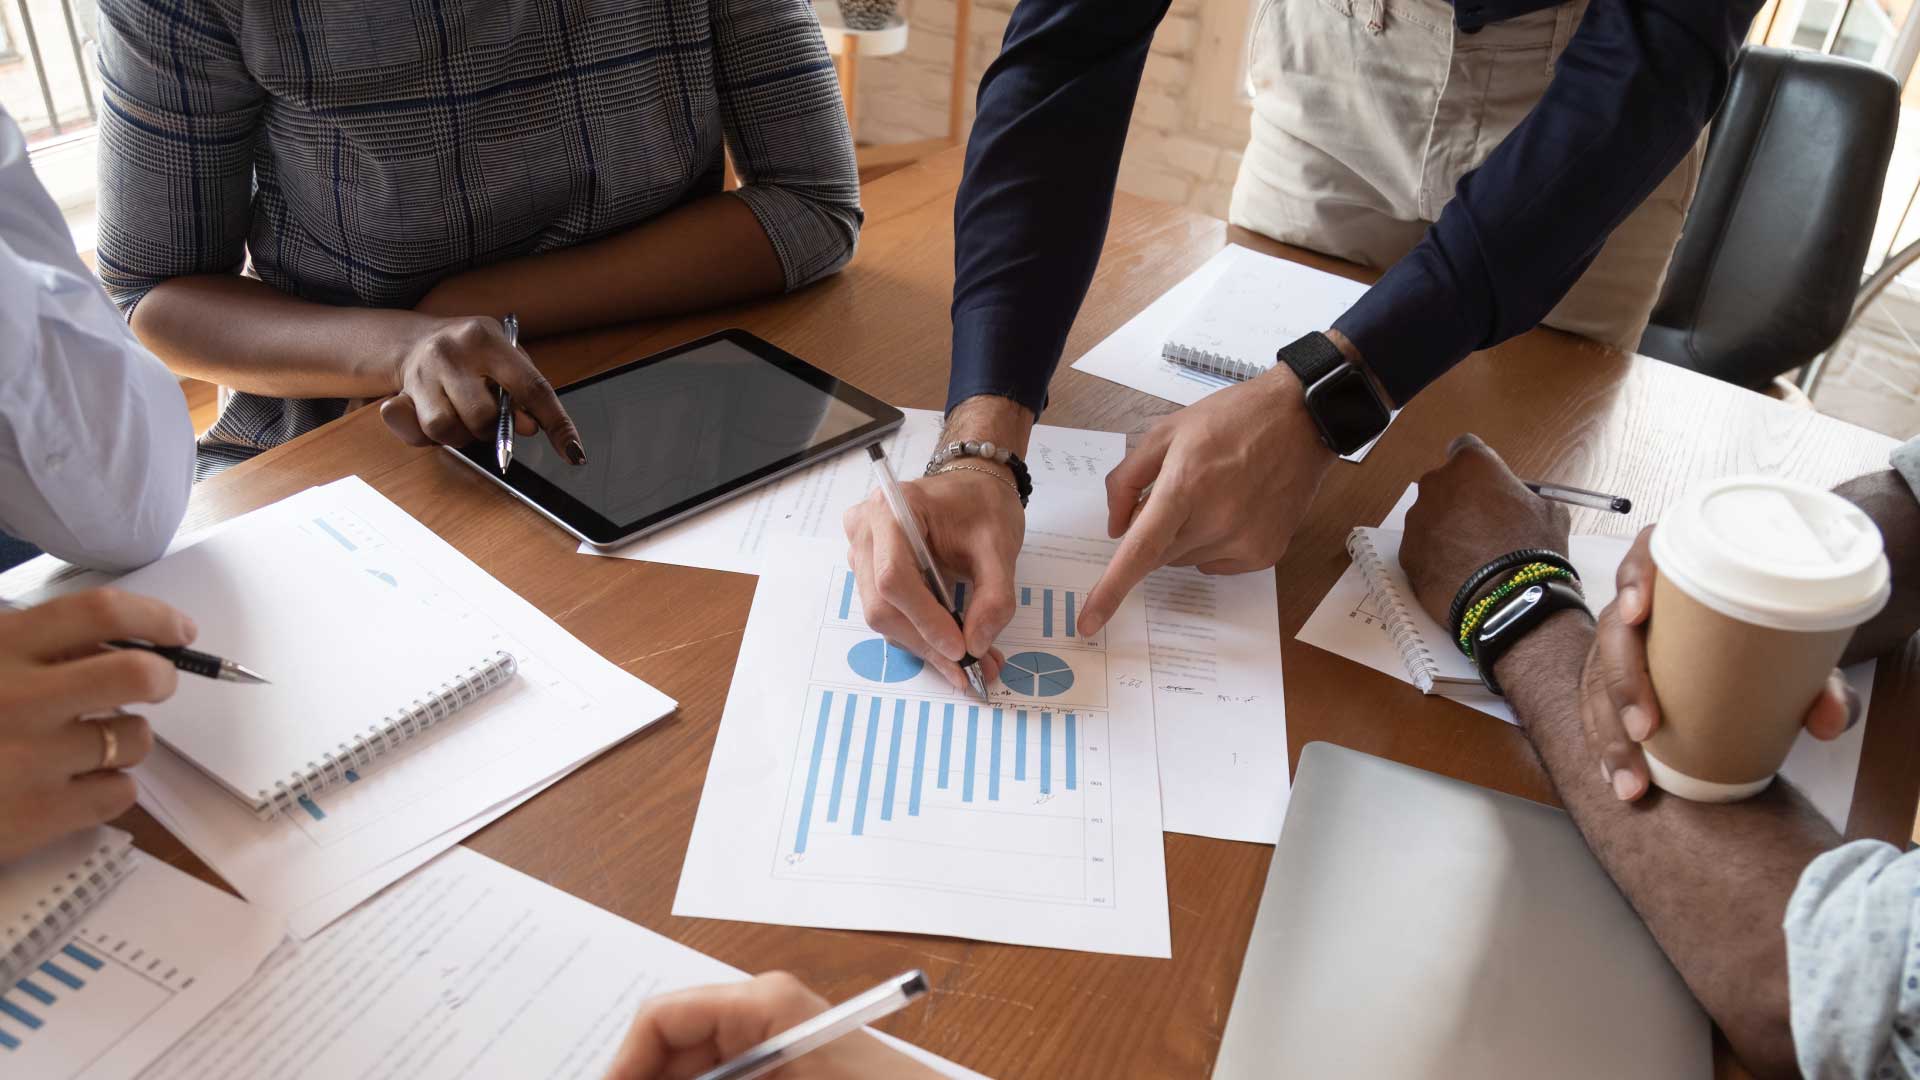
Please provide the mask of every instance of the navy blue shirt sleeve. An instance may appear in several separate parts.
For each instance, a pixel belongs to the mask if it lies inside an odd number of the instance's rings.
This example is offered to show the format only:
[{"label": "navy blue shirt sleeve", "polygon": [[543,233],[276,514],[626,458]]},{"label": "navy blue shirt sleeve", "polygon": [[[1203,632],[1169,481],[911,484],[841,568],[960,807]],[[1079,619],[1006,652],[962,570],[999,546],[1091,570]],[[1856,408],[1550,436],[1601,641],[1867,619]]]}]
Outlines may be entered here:
[{"label": "navy blue shirt sleeve", "polygon": [[1391,268],[1334,326],[1352,340],[1396,403],[1405,402],[1471,352],[1488,348],[1534,327],[1576,283],[1610,234],[1682,161],[1723,99],[1737,53],[1759,0],[1594,0],[1562,55],[1542,100],[1479,167],[1463,176],[1453,198],[1416,248]]},{"label": "navy blue shirt sleeve", "polygon": [[1001,53],[983,76],[955,210],[955,285],[952,308],[953,352],[947,408],[981,393],[1010,397],[1037,413],[1102,251],[1122,149],[1151,39],[1171,0],[1020,0],[1010,18]]}]

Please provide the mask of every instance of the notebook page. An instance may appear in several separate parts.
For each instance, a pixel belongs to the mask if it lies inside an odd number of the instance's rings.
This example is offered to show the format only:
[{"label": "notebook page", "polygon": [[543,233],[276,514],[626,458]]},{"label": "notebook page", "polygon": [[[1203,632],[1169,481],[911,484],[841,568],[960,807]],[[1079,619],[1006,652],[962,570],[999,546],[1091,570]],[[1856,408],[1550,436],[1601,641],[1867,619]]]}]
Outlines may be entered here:
[{"label": "notebook page", "polygon": [[323,518],[303,518],[277,505],[246,515],[201,541],[121,579],[117,587],[166,601],[194,618],[200,631],[194,647],[244,663],[272,681],[268,686],[242,685],[183,675],[171,700],[143,708],[160,739],[242,798],[249,799],[368,730],[495,654],[486,634],[434,609],[409,602],[393,586],[333,555],[327,548],[356,542]]},{"label": "notebook page", "polygon": [[1306,334],[1324,329],[1364,291],[1364,286],[1315,269],[1239,247],[1229,247],[1233,261],[1212,282],[1196,304],[1177,321],[1167,335],[1167,345],[1199,353],[1210,353],[1261,372],[1272,366],[1278,349]]}]

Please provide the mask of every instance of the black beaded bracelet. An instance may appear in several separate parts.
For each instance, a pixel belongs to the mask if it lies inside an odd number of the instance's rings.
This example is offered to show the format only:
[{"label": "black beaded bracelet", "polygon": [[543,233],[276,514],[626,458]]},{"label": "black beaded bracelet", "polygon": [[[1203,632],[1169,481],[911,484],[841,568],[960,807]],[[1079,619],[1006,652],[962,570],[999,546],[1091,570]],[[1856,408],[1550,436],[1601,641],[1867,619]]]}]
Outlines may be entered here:
[{"label": "black beaded bracelet", "polygon": [[1457,644],[1460,636],[1461,621],[1473,596],[1495,576],[1526,564],[1538,562],[1561,568],[1578,579],[1578,572],[1566,557],[1549,549],[1529,548],[1510,552],[1491,561],[1472,573],[1456,593],[1449,608],[1446,628]]},{"label": "black beaded bracelet", "polygon": [[1033,487],[1028,467],[1018,455],[1009,449],[987,441],[966,440],[951,443],[936,449],[927,463],[924,475],[932,476],[957,460],[973,458],[1007,466],[1013,474],[1016,493],[1023,508],[1027,507]]}]

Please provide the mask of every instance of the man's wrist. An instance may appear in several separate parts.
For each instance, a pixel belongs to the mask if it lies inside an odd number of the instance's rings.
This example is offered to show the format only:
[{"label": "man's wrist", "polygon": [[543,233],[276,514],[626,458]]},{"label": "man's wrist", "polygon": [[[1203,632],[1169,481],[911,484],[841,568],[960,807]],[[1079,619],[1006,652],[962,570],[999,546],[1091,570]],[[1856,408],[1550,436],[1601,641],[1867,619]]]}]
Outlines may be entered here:
[{"label": "man's wrist", "polygon": [[[936,446],[971,440],[993,443],[1025,458],[1036,417],[1029,409],[1010,398],[994,395],[979,395],[961,401],[948,415]],[[988,470],[1011,481],[1015,476],[1010,466],[979,458],[968,458],[965,462],[969,467]]]},{"label": "man's wrist", "polygon": [[1367,363],[1362,353],[1354,342],[1339,330],[1329,328],[1323,332],[1351,366],[1358,370],[1365,376],[1380,402],[1384,404],[1391,410],[1394,406],[1394,400]]},{"label": "man's wrist", "polygon": [[1524,726],[1533,711],[1527,705],[1545,695],[1577,689],[1594,634],[1593,620],[1575,608],[1557,612],[1511,647],[1495,664],[1494,673]]}]

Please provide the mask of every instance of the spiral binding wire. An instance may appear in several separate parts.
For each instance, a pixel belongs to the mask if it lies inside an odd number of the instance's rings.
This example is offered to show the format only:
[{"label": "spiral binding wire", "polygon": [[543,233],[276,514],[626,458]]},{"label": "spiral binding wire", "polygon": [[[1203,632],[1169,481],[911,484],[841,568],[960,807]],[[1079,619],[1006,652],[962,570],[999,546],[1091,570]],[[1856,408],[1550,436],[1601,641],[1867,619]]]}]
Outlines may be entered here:
[{"label": "spiral binding wire", "polygon": [[360,735],[328,752],[270,790],[259,790],[252,810],[262,820],[270,820],[278,813],[292,811],[300,800],[347,782],[349,771],[366,768],[379,758],[398,749],[513,677],[517,670],[517,660],[503,651],[445,682],[423,698],[418,698]]},{"label": "spiral binding wire", "polygon": [[7,943],[5,954],[0,954],[0,985],[9,986],[35,965],[138,864],[139,853],[129,846],[117,852],[111,844],[102,844],[71,872],[50,897],[39,902],[21,917],[23,921],[30,921],[35,911],[45,911],[37,923],[20,932],[9,925],[5,932]]},{"label": "spiral binding wire", "polygon": [[1440,669],[1409,611],[1405,597],[1401,596],[1386,568],[1383,559],[1365,530],[1356,528],[1349,533],[1347,548],[1353,561],[1362,568],[1370,592],[1385,608],[1386,628],[1412,680],[1422,693],[1431,693]]},{"label": "spiral binding wire", "polygon": [[1169,342],[1163,348],[1163,357],[1169,361],[1201,372],[1237,381],[1244,381],[1264,374],[1270,365],[1258,364],[1235,358],[1226,354]]}]

